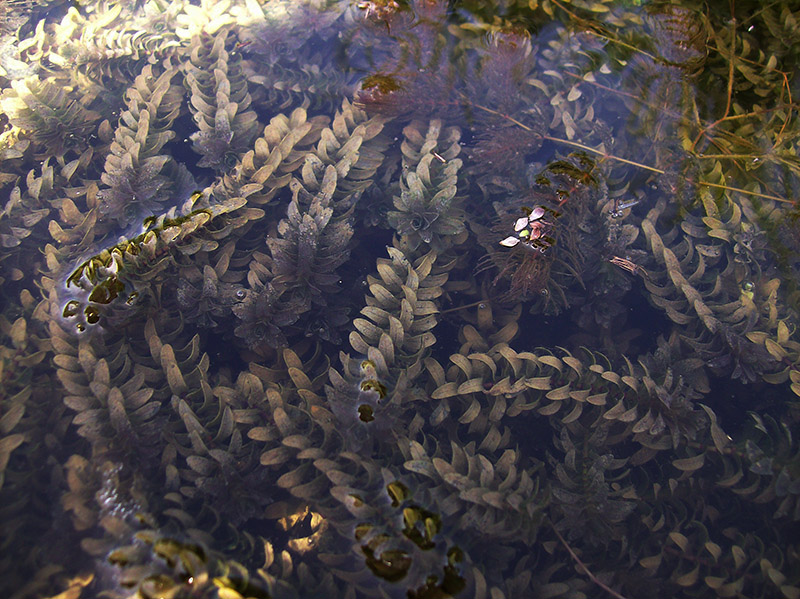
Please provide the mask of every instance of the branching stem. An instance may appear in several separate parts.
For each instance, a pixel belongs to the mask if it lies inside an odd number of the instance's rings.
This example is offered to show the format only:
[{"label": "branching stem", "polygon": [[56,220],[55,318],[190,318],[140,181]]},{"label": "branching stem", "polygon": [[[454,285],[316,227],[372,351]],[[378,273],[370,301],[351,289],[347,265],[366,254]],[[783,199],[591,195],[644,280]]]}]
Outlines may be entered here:
[{"label": "branching stem", "polygon": [[[616,161],[659,174],[666,174],[664,170],[645,164],[629,160],[580,143],[565,139],[537,133],[542,139],[577,148],[600,156],[606,159]],[[795,204],[792,200],[769,194],[703,181],[686,180],[692,183],[731,191],[784,203]],[[536,133],[534,130],[518,120],[508,115],[482,105],[469,102],[471,106],[503,118],[529,132]]]},{"label": "branching stem", "polygon": [[491,303],[490,300],[483,299],[475,302],[446,309],[439,312],[439,314],[444,314],[471,308],[479,306],[482,304],[486,304]]},{"label": "branching stem", "polygon": [[578,556],[568,543],[551,522],[550,524],[551,528],[561,543],[581,570],[588,576],[591,581],[617,599],[627,599],[627,598],[611,588],[596,577],[588,568]]}]

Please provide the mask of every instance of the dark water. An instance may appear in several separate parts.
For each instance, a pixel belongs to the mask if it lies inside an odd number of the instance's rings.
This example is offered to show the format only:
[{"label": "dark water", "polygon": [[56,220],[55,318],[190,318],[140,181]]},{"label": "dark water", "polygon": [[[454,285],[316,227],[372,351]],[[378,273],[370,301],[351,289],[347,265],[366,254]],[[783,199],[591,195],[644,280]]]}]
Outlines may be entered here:
[{"label": "dark water", "polygon": [[509,0],[505,2],[248,0],[151,2],[0,2],[0,281],[0,587],[9,597],[391,597],[413,599],[567,597],[800,597],[800,497],[798,291],[798,3]]}]

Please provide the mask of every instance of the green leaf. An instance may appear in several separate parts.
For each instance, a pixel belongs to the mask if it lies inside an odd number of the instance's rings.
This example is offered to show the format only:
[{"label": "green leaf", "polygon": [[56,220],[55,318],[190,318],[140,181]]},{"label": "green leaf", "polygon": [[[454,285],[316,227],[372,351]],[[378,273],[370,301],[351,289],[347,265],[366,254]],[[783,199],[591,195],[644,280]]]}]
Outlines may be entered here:
[{"label": "green leaf", "polygon": [[790,333],[788,327],[784,321],[779,321],[777,329],[777,337],[778,343],[783,344],[789,339]]},{"label": "green leaf", "polygon": [[767,350],[775,359],[781,361],[787,357],[787,353],[785,349],[780,345],[771,339],[767,338],[764,343]]},{"label": "green leaf", "polygon": [[697,470],[703,466],[705,457],[705,454],[700,454],[693,457],[673,460],[672,465],[681,471],[692,472]]},{"label": "green leaf", "polygon": [[687,552],[689,547],[689,540],[686,536],[679,532],[675,531],[670,533],[669,532],[669,537],[683,552]]},{"label": "green leaf", "polygon": [[694,569],[687,573],[680,576],[675,580],[676,584],[681,586],[686,587],[694,585],[697,581],[699,576],[699,565],[694,568]]}]

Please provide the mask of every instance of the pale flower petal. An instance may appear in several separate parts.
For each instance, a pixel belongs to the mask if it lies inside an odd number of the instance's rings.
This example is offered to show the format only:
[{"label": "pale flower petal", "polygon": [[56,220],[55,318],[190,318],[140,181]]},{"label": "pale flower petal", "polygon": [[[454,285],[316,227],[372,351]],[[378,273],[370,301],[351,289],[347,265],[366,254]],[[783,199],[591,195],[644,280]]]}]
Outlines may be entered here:
[{"label": "pale flower petal", "polygon": [[529,221],[534,221],[540,219],[545,213],[545,211],[543,207],[539,206],[536,206],[532,211],[529,217]]},{"label": "pale flower petal", "polygon": [[500,242],[500,245],[507,247],[513,247],[519,243],[520,239],[511,235]]}]

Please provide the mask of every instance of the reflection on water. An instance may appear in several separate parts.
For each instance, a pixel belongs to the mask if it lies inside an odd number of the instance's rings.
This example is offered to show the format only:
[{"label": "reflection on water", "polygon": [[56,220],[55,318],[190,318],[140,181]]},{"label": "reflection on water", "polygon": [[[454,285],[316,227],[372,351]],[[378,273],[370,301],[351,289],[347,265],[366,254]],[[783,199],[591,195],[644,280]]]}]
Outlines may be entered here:
[{"label": "reflection on water", "polygon": [[797,29],[800,12],[790,3],[711,3],[590,0],[403,1],[243,0],[31,3],[0,1],[0,246],[0,524],[0,587],[10,597],[395,597],[408,599],[558,597],[800,597],[800,501],[798,287]]}]

